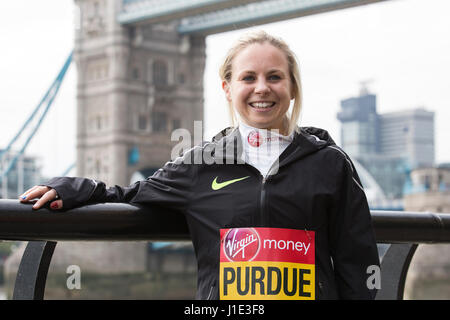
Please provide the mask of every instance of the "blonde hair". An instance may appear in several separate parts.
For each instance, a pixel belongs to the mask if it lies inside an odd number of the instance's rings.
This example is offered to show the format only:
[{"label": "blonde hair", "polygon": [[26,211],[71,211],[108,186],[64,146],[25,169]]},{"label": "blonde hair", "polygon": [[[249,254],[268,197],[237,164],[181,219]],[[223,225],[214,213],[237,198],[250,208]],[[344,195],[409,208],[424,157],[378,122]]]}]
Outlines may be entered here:
[{"label": "blonde hair", "polygon": [[[294,97],[294,103],[290,117],[287,117],[288,125],[288,134],[292,133],[296,126],[299,118],[302,106],[302,93],[299,66],[295,54],[283,40],[270,35],[264,31],[258,31],[246,34],[238,40],[234,46],[229,50],[223,63],[219,70],[219,75],[222,81],[230,82],[232,77],[232,64],[233,60],[240,51],[253,44],[259,44],[268,43],[282,51],[286,56],[288,64],[290,79],[293,87]],[[235,112],[230,102],[229,105],[229,109],[233,125],[236,126],[237,121]]]}]

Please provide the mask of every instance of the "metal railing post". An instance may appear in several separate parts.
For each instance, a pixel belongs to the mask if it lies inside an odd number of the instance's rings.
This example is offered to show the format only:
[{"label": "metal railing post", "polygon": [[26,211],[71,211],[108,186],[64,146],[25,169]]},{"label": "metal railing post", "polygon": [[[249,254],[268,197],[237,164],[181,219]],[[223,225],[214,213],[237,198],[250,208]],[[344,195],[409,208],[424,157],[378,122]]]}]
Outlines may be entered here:
[{"label": "metal railing post", "polygon": [[21,260],[19,268],[17,273],[13,295],[13,300],[43,300],[44,296],[47,274],[56,244],[54,241],[30,241],[27,245]]},{"label": "metal railing post", "polygon": [[418,245],[413,243],[395,243],[390,245],[387,251],[384,255],[381,262],[381,287],[376,296],[376,300],[403,300],[405,283],[408,270],[413,256],[416,250]]}]

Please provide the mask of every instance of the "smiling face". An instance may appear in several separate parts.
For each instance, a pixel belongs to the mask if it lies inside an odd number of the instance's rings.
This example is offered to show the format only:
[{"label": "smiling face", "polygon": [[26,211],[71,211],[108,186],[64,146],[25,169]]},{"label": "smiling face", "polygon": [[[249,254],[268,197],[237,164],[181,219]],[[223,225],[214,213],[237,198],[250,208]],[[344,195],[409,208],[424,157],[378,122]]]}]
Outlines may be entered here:
[{"label": "smiling face", "polygon": [[286,118],[286,114],[290,105],[290,101],[294,98],[293,87],[290,76],[288,62],[285,55],[281,50],[266,42],[251,44],[240,51],[234,58],[232,62],[231,77],[229,81],[223,80],[222,85],[228,101],[239,114],[242,120],[247,124],[256,128],[271,129],[277,129],[282,133],[286,133],[288,122]]}]

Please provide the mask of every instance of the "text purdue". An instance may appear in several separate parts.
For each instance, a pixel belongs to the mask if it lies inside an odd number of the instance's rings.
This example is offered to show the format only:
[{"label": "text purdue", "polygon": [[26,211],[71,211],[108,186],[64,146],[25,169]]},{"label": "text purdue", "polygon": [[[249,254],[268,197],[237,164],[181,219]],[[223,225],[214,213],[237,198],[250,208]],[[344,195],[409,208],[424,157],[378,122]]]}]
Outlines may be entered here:
[{"label": "text purdue", "polygon": [[270,266],[266,268],[256,266],[244,267],[244,276],[242,276],[242,267],[223,267],[223,296],[228,295],[228,286],[232,285],[236,285],[236,291],[239,295],[244,296],[249,294],[253,295],[257,294],[264,295],[278,295],[283,291],[286,296],[293,296],[310,297],[311,293],[304,290],[304,286],[310,285],[310,281],[303,278],[305,274],[310,274],[312,270],[297,268],[281,268]]}]

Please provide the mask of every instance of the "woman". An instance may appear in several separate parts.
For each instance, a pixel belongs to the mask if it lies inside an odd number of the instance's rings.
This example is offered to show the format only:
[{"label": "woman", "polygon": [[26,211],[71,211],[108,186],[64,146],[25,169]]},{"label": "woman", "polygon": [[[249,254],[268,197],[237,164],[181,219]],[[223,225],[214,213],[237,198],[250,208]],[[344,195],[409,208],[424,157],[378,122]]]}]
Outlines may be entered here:
[{"label": "woman", "polygon": [[[367,288],[367,267],[380,264],[366,198],[355,169],[347,155],[336,145],[326,131],[315,128],[300,128],[296,126],[301,108],[301,90],[298,66],[294,55],[284,42],[263,32],[258,32],[242,38],[230,51],[220,71],[222,86],[232,114],[234,126],[223,131],[212,140],[188,151],[181,157],[167,163],[152,176],[128,187],[106,187],[104,183],[90,179],[61,177],[52,179],[44,186],[35,186],[21,196],[22,203],[40,197],[34,206],[36,210],[49,201],[52,209],[68,209],[88,203],[107,202],[121,202],[145,204],[175,210],[186,216],[198,261],[198,299],[373,299],[377,291]],[[205,154],[215,161],[195,161],[195,159],[205,159]]]}]

